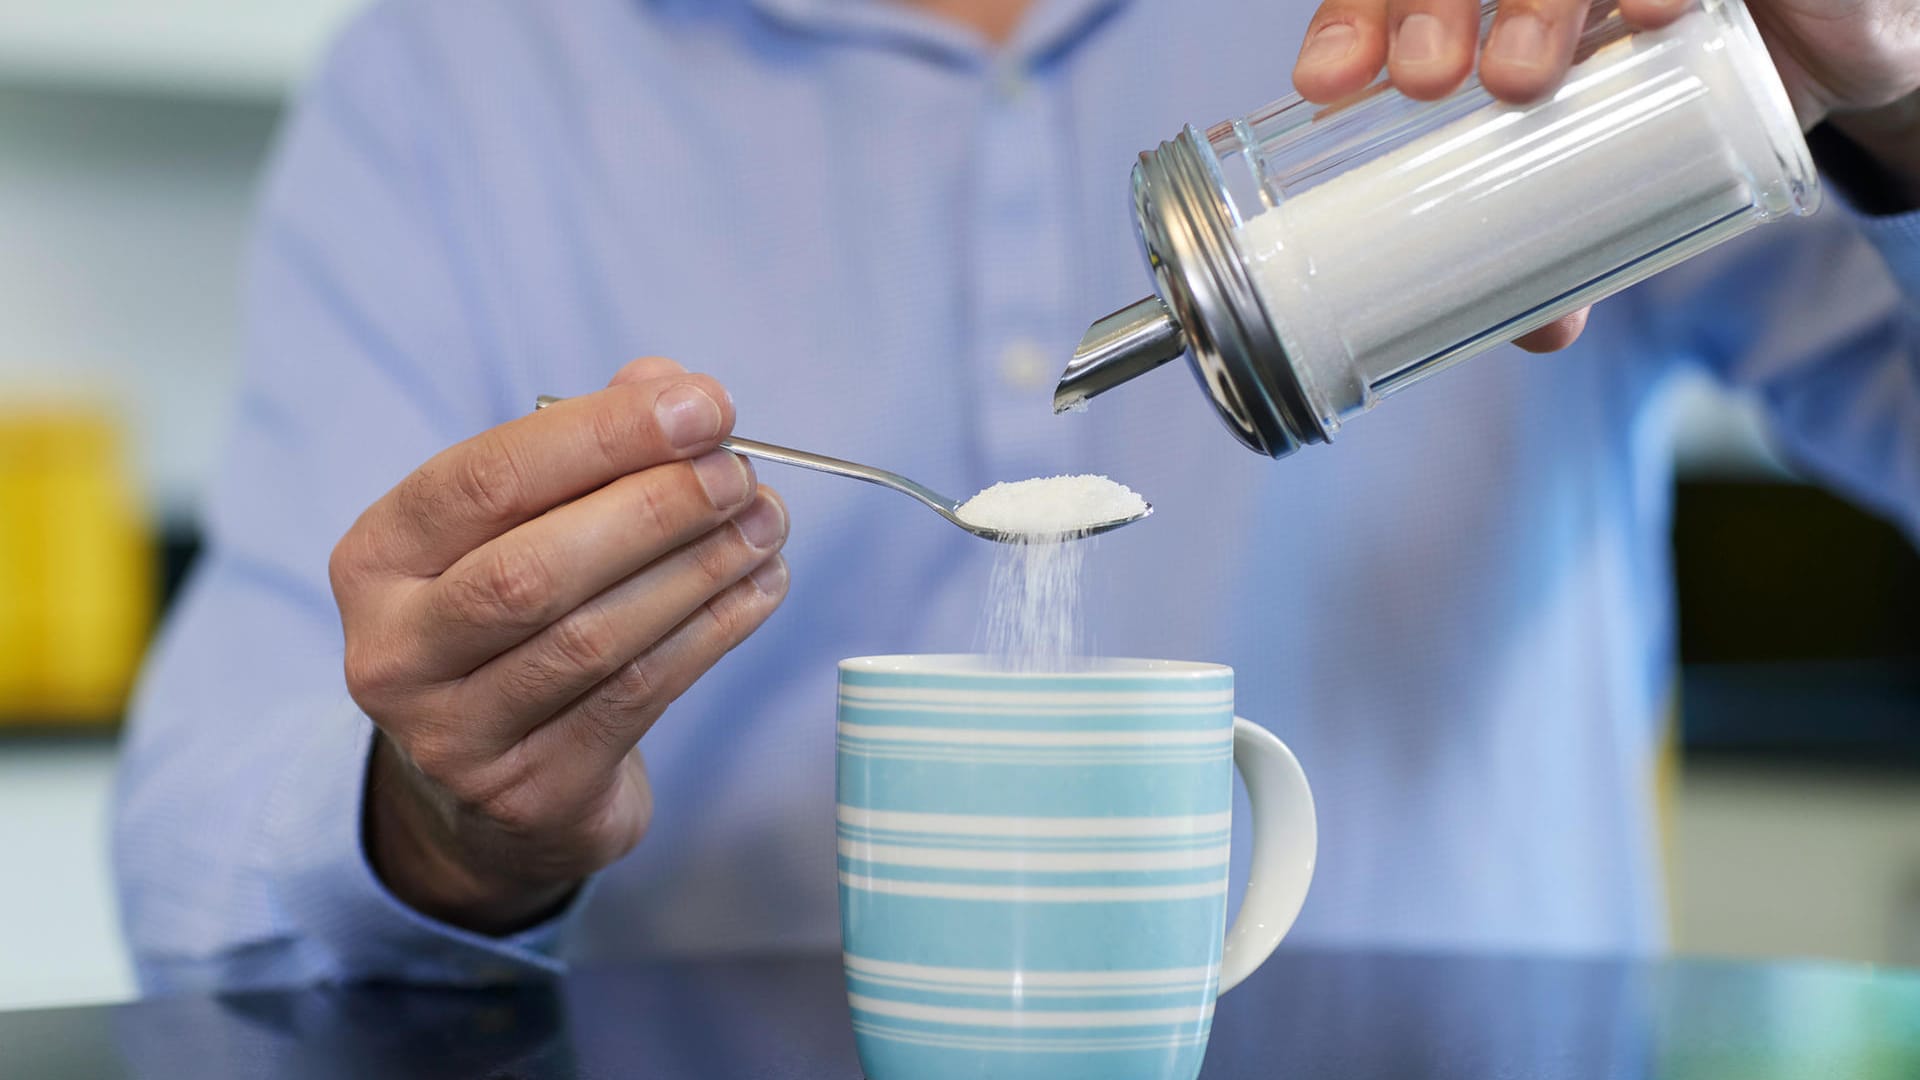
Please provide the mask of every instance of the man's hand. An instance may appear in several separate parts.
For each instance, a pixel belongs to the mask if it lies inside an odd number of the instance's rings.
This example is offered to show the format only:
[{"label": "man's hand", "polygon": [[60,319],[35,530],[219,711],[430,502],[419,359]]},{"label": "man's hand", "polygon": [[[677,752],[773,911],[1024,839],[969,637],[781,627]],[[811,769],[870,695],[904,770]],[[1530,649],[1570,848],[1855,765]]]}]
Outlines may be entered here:
[{"label": "man's hand", "polygon": [[585,876],[618,858],[641,839],[652,802],[636,743],[675,698],[767,618],[787,592],[785,508],[742,459],[714,448],[734,423],[730,398],[716,382],[661,359],[628,364],[606,388],[499,426],[435,456],[365,512],[332,553],[330,574],[345,631],[345,678],[354,699],[379,728],[365,792],[366,844],[375,870],[398,897],[429,915],[481,932],[503,933],[531,924],[557,907]]},{"label": "man's hand", "polygon": [[[1805,129],[1828,119],[1906,183],[1920,202],[1920,13],[1920,0],[1750,0],[1749,5]],[[1477,0],[1324,0],[1310,23],[1294,74],[1296,87],[1309,101],[1331,102],[1368,86],[1384,65],[1394,86],[1411,98],[1430,101],[1453,92],[1473,70],[1480,24]],[[1500,6],[1479,64],[1480,81],[1495,98],[1520,104],[1546,96],[1563,81],[1588,8],[1587,0],[1506,0]],[[1635,26],[1654,28],[1668,24],[1692,7],[1688,0],[1618,0],[1622,17]],[[1516,340],[1531,351],[1550,351],[1572,343],[1585,323],[1584,309]]]}]

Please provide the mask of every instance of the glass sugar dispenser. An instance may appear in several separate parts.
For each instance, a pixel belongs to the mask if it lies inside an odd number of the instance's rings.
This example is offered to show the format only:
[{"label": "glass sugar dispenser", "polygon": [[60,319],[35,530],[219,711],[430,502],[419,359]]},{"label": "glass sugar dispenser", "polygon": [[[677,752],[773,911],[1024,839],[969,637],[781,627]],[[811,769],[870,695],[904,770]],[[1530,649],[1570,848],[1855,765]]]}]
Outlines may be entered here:
[{"label": "glass sugar dispenser", "polygon": [[[1158,293],[1092,325],[1059,383],[1053,404],[1061,412],[1185,353],[1228,428],[1248,447],[1276,458],[1332,438],[1344,420],[1408,385],[1615,292],[1768,220],[1812,212],[1820,202],[1817,175],[1789,100],[1753,22],[1739,0],[1701,0],[1667,28],[1640,32],[1624,23],[1611,0],[1592,6],[1566,82],[1548,98],[1524,106],[1496,102],[1474,78],[1447,99],[1417,103],[1380,81],[1350,100],[1324,107],[1291,97],[1202,133],[1192,127],[1142,157],[1133,174],[1136,220]],[[1495,9],[1482,10],[1483,44]]]}]

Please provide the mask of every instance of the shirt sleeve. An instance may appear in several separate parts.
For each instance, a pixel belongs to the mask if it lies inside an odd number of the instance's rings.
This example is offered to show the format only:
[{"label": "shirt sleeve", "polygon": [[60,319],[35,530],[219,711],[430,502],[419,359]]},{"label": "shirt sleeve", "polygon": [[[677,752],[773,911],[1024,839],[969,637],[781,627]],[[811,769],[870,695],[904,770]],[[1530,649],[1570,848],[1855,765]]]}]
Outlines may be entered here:
[{"label": "shirt sleeve", "polygon": [[263,194],[248,272],[242,386],[224,459],[208,502],[207,549],[148,662],[130,717],[115,805],[115,858],[125,930],[146,990],[219,989],[372,978],[455,983],[496,982],[551,970],[566,916],[511,939],[478,937],[419,915],[390,895],[370,870],[361,847],[360,806],[372,726],[354,707],[343,684],[341,635],[325,569],[331,548],[362,510],[430,454],[501,419],[509,406],[486,373],[499,371],[488,345],[501,339],[472,271],[486,254],[462,246],[457,131],[435,98],[431,50],[410,32],[405,8],[382,5],[347,31],[287,125]]},{"label": "shirt sleeve", "polygon": [[1675,349],[1759,401],[1782,454],[1812,476],[1889,519],[1920,545],[1920,212],[1881,216],[1863,215],[1829,187],[1823,208],[1809,218],[1763,226],[1707,255],[1663,272],[1628,295],[1651,340]]}]

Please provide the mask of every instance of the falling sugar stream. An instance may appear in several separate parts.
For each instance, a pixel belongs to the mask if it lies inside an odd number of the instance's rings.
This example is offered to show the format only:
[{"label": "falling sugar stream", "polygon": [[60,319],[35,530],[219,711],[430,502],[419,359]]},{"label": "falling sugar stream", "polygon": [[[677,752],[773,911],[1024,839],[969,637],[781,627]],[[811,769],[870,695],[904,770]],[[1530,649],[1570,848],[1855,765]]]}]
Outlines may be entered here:
[{"label": "falling sugar stream", "polygon": [[1083,532],[1098,524],[1146,513],[1146,503],[1137,493],[1100,475],[1050,477],[992,486],[970,500],[959,511],[963,519],[1015,535],[1018,539],[998,546],[979,632],[986,654],[1002,669],[1018,671],[1065,671],[1083,667],[1090,652],[1086,638],[1083,598],[1085,558],[1091,541]]},{"label": "falling sugar stream", "polygon": [[1017,671],[1067,671],[1084,665],[1087,654],[1082,593],[1082,573],[1089,539],[1038,538],[1000,545],[992,571],[983,618],[985,653],[1002,669]]}]

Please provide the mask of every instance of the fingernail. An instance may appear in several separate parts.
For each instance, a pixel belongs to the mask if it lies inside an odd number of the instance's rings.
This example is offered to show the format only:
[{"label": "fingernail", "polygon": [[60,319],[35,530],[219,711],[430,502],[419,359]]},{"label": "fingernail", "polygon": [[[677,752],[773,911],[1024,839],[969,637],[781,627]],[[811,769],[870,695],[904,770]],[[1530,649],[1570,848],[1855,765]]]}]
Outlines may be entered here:
[{"label": "fingernail", "polygon": [[774,595],[781,591],[787,583],[789,572],[787,565],[783,557],[776,555],[763,563],[750,574],[750,578],[759,591],[767,595]]},{"label": "fingernail", "polygon": [[1299,60],[1301,65],[1315,67],[1333,63],[1345,58],[1353,51],[1358,35],[1352,26],[1345,24],[1330,24],[1322,28],[1310,39]]},{"label": "fingernail", "polygon": [[655,410],[656,420],[663,434],[675,449],[686,449],[711,439],[718,434],[722,420],[721,410],[711,397],[695,386],[681,385],[663,392],[656,400]]},{"label": "fingernail", "polygon": [[1392,43],[1392,59],[1406,64],[1423,65],[1436,60],[1440,55],[1442,25],[1438,17],[1428,13],[1416,12],[1403,19]]},{"label": "fingernail", "polygon": [[752,474],[744,459],[726,451],[715,451],[693,460],[693,470],[714,509],[730,509],[746,499],[753,489]]},{"label": "fingernail", "polygon": [[734,520],[747,544],[758,550],[768,550],[779,544],[786,532],[786,519],[783,510],[772,497],[762,496],[742,514]]},{"label": "fingernail", "polygon": [[1535,14],[1521,13],[1496,22],[1486,50],[1486,57],[1509,65],[1535,68],[1547,66],[1550,61],[1547,51],[1547,35],[1545,23]]}]

